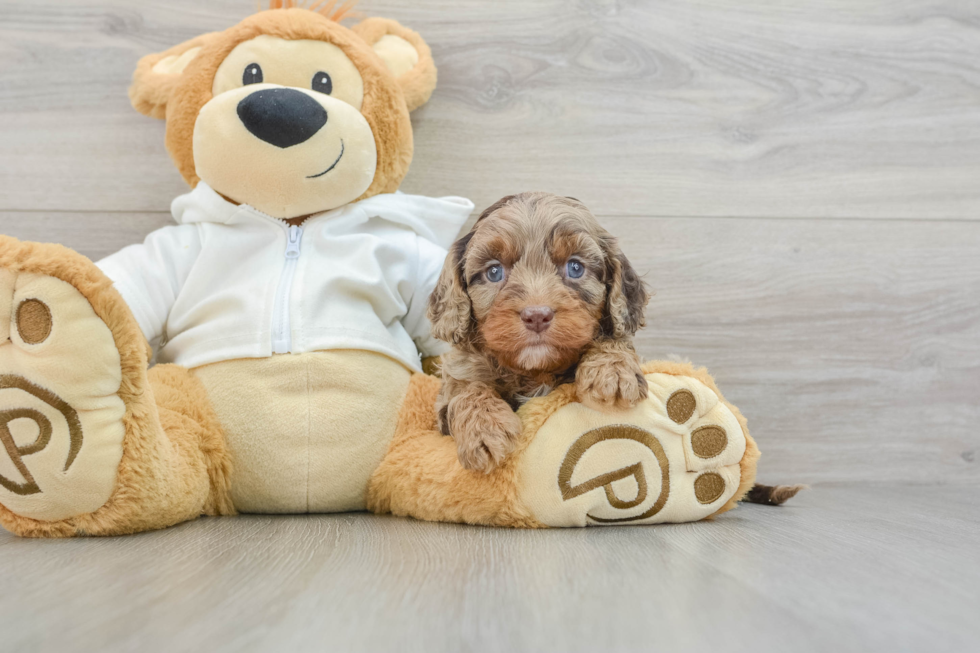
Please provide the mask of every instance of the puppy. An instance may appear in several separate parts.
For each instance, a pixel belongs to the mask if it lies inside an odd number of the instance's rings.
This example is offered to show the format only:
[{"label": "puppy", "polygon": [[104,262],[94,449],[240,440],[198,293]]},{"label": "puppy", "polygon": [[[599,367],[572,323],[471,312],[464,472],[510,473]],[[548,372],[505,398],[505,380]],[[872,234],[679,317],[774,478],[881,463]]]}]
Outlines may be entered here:
[{"label": "puppy", "polygon": [[441,430],[456,440],[459,459],[465,468],[490,472],[514,449],[522,424],[514,411],[528,398],[544,395],[559,384],[574,382],[579,399],[606,406],[631,407],[647,396],[647,386],[631,336],[643,325],[648,293],[614,239],[579,200],[542,193],[525,193],[502,198],[481,215],[471,232],[454,243],[427,308],[434,336],[454,346],[442,359],[443,386],[436,406]]}]

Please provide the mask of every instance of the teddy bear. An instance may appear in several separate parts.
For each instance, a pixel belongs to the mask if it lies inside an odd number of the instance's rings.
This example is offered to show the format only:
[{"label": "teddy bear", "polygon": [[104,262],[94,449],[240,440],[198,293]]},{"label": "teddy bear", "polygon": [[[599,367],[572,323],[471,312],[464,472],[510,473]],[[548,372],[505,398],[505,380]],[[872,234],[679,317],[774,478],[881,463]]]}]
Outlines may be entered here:
[{"label": "teddy bear", "polygon": [[731,509],[753,484],[758,450],[739,411],[725,400],[707,372],[684,363],[650,362],[643,368],[650,390],[648,398],[629,410],[600,410],[577,402],[573,386],[564,386],[519,408],[524,432],[513,454],[489,475],[465,469],[457,462],[455,445],[437,429],[434,407],[440,381],[423,372],[422,359],[440,355],[448,346],[433,337],[424,311],[449,247],[474,207],[460,197],[427,198],[398,192],[414,151],[410,112],[428,101],[437,81],[431,50],[417,33],[388,18],[367,18],[349,28],[342,25],[347,5],[298,6],[294,0],[274,1],[226,31],[205,34],[138,62],[129,95],[135,109],[166,121],[166,147],[191,190],[171,204],[175,223],[97,263],[59,245],[0,238],[0,327],[0,524],[17,535],[39,537],[127,534],[170,526],[205,515],[371,511],[429,520],[516,527],[672,522],[699,520]]}]

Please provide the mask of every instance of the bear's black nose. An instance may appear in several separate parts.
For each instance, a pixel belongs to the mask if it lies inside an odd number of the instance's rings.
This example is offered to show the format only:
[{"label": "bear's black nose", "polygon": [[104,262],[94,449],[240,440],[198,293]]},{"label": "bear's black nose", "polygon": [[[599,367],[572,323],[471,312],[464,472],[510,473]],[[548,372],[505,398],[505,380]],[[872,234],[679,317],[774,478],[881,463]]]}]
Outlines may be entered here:
[{"label": "bear's black nose", "polygon": [[294,89],[284,88],[272,88],[255,91],[240,101],[237,107],[238,116],[249,132],[264,141],[281,148],[287,148],[310,139],[327,121],[328,117],[327,111],[314,99],[305,93]]}]

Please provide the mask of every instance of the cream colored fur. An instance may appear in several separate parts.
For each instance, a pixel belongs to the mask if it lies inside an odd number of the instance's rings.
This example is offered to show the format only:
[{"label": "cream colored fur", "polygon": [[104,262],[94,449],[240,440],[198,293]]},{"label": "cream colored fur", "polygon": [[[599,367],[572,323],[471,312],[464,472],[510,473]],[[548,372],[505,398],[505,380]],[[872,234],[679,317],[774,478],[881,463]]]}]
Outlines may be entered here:
[{"label": "cream colored fur", "polygon": [[358,110],[345,102],[311,91],[301,91],[321,104],[331,118],[313,137],[301,144],[285,149],[274,147],[250,135],[241,121],[228,119],[243,98],[259,90],[276,88],[266,84],[256,84],[227,91],[206,104],[199,113],[194,132],[194,159],[196,172],[214,189],[233,202],[249,205],[268,215],[281,218],[291,218],[340,207],[363,195],[373,181],[377,167],[377,153],[371,128]]},{"label": "cream colored fur", "polygon": [[367,351],[337,350],[298,355],[280,355],[265,359],[243,359],[204,366],[195,370],[213,402],[224,431],[234,470],[231,476],[231,496],[239,512],[283,513],[326,512],[365,510],[368,479],[380,463],[395,431],[399,410],[409,384],[410,372],[402,365],[382,355]]}]

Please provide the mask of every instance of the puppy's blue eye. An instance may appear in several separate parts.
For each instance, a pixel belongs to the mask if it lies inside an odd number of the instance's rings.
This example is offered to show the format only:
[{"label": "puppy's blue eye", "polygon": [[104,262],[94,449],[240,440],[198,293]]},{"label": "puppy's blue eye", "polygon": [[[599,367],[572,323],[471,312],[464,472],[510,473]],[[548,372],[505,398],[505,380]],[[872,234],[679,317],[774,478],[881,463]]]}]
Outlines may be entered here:
[{"label": "puppy's blue eye", "polygon": [[486,273],[486,277],[489,281],[494,283],[498,282],[502,280],[504,276],[504,271],[502,265],[492,265],[487,269]]},{"label": "puppy's blue eye", "polygon": [[569,278],[581,278],[585,272],[585,267],[581,262],[574,260],[570,260],[566,265],[566,271]]}]

